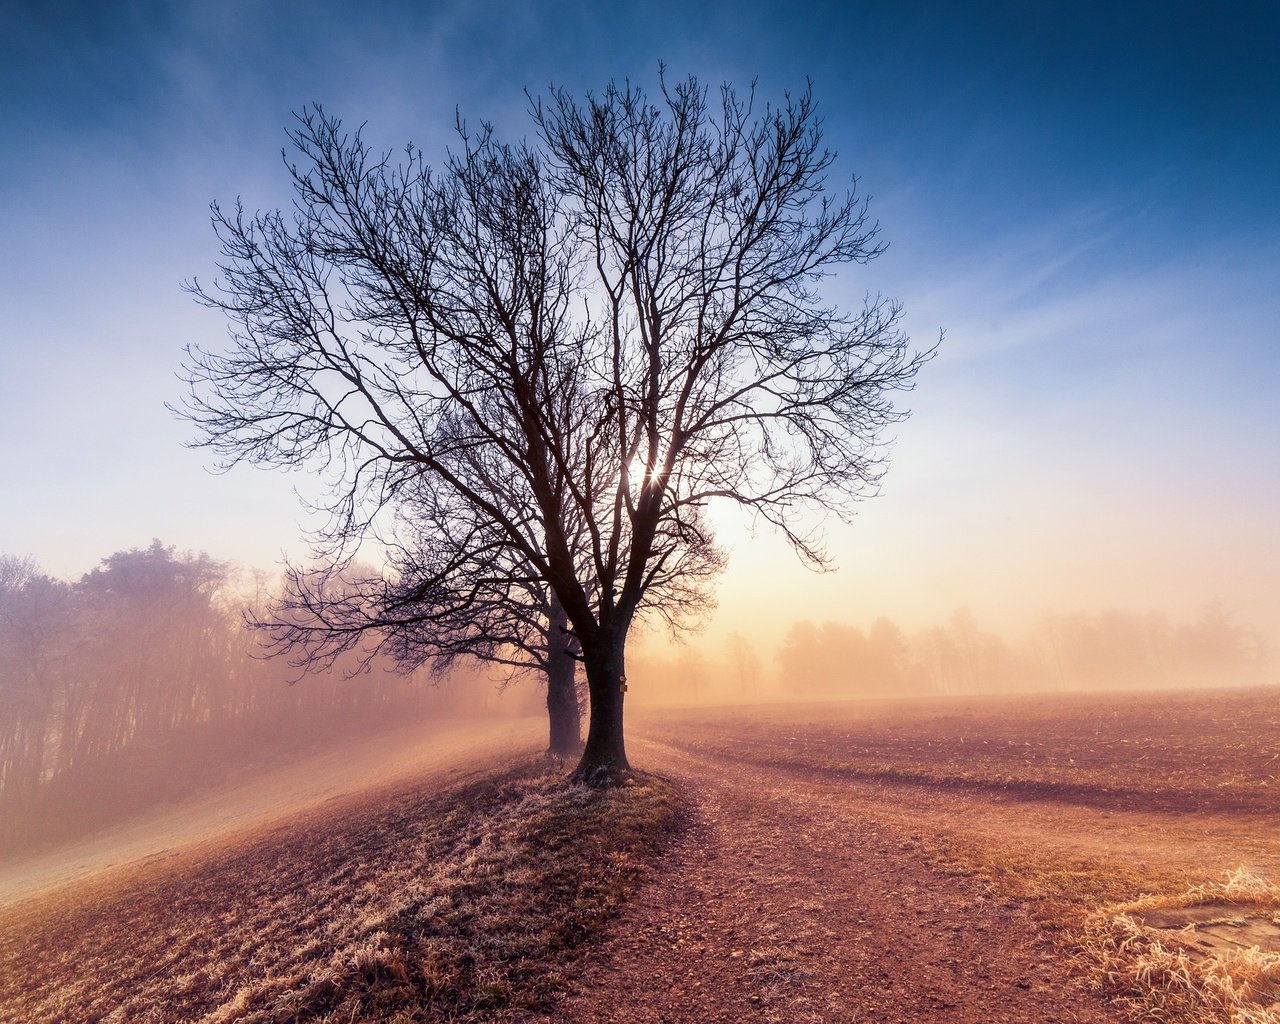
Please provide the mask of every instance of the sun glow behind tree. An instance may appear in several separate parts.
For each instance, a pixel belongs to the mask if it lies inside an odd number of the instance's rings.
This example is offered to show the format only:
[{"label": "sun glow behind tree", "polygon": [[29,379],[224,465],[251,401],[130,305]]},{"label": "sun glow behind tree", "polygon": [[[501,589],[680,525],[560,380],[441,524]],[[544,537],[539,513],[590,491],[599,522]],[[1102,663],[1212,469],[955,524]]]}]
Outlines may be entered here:
[{"label": "sun glow behind tree", "polygon": [[558,88],[530,108],[538,142],[511,146],[459,125],[461,150],[435,169],[412,146],[397,164],[319,110],[304,111],[293,134],[295,214],[213,210],[223,256],[219,283],[192,291],[233,322],[231,351],[191,351],[189,414],[208,445],[228,461],[318,467],[334,485],[325,549],[331,562],[398,522],[431,531],[442,556],[426,589],[447,606],[468,608],[476,566],[503,565],[498,580],[529,574],[555,592],[581,653],[591,697],[591,721],[578,779],[615,783],[628,772],[622,726],[626,640],[642,607],[698,608],[723,562],[703,510],[715,501],[737,505],[784,535],[804,561],[826,563],[807,515],[848,516],[855,501],[873,493],[885,465],[884,430],[905,415],[894,403],[931,353],[913,351],[899,327],[899,304],[876,295],[848,313],[823,301],[818,285],[838,268],[870,262],[884,251],[864,199],[829,187],[831,163],[809,91],[772,106],[724,87],[714,95],[691,79],[661,86],[653,102],[639,87],[612,85],[582,103]]}]

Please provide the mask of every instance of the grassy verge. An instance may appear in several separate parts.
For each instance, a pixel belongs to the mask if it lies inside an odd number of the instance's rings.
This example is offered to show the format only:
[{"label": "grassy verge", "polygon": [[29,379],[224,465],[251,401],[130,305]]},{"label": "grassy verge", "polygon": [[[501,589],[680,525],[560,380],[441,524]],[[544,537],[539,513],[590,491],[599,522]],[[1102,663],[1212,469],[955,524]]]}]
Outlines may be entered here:
[{"label": "grassy verge", "polygon": [[1248,913],[1280,925],[1280,886],[1239,870],[1221,882],[1195,885],[1175,894],[1149,895],[1134,901],[1104,908],[1088,916],[1077,938],[1080,959],[1092,969],[1101,989],[1135,1020],[1205,1024],[1280,1024],[1280,953],[1263,951],[1258,945],[1204,950],[1195,946],[1195,929],[1180,932],[1148,925],[1142,916],[1153,911],[1205,907],[1226,912],[1223,919]]},{"label": "grassy verge", "polygon": [[[1208,946],[1202,941],[1206,926],[1249,918],[1280,926],[1280,886],[1241,869],[1224,874],[1221,881],[1207,881],[1195,874],[1110,858],[1078,857],[995,844],[949,832],[932,836],[916,835],[916,846],[925,860],[944,873],[977,877],[985,883],[993,899],[1012,901],[1026,907],[1048,941],[1081,972],[1122,1019],[1145,1024],[1280,1024],[1280,954],[1253,946]],[[1182,931],[1179,909],[1201,908],[1213,914],[1185,914],[1189,927]]]},{"label": "grassy verge", "polygon": [[616,912],[677,828],[679,804],[671,787],[652,777],[610,792],[568,786],[561,774],[533,763],[429,797],[403,791],[361,804],[339,804],[323,814],[207,860],[144,872],[106,892],[63,895],[25,905],[0,917],[0,1017],[7,1021],[203,1022],[207,1024],[301,1022],[499,1021],[548,1011],[572,970],[579,948]]}]

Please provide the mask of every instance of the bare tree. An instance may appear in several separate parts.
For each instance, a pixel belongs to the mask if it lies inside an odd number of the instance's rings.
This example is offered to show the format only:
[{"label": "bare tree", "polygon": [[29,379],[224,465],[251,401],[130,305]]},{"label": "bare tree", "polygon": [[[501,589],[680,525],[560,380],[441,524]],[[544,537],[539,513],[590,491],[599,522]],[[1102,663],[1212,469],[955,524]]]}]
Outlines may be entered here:
[{"label": "bare tree", "polygon": [[755,696],[758,690],[760,667],[759,657],[752,646],[742,634],[735,631],[728,636],[726,645],[733,671],[741,694]]},{"label": "bare tree", "polygon": [[[563,757],[581,753],[580,646],[557,596],[533,568],[482,517],[464,521],[457,513],[475,510],[435,507],[429,496],[401,496],[396,507],[396,547],[389,548],[382,572],[346,562],[287,568],[284,594],[251,622],[269,636],[269,648],[305,672],[330,672],[336,660],[354,653],[357,668],[384,663],[388,654],[407,673],[426,665],[436,676],[447,674],[463,657],[485,662],[507,672],[507,682],[535,678],[545,682],[549,727],[548,753]],[[665,625],[672,634],[697,628],[715,605],[709,584],[724,566],[722,556],[711,544],[685,557],[685,573],[653,588],[643,612]],[[586,530],[568,531],[572,548],[580,562],[586,558]],[[589,577],[589,562],[578,566]]]},{"label": "bare tree", "polygon": [[[567,619],[553,592],[526,570],[474,562],[460,569],[431,558],[427,551],[395,552],[385,571],[357,570],[347,564],[288,569],[284,594],[251,623],[268,635],[268,651],[288,658],[295,667],[308,672],[328,672],[339,658],[355,653],[354,670],[363,670],[389,654],[404,673],[426,666],[436,677],[447,674],[465,657],[501,667],[509,682],[538,677],[545,683],[549,728],[548,753],[564,757],[582,752],[581,711],[577,677],[580,654]],[[452,588],[469,585],[466,594]]]},{"label": "bare tree", "polygon": [[322,468],[333,484],[333,554],[373,535],[393,545],[404,494],[431,503],[429,522],[485,523],[483,531],[445,538],[456,565],[484,563],[495,541],[556,595],[580,648],[590,695],[590,726],[576,778],[605,785],[629,772],[623,736],[626,639],[635,619],[658,590],[677,591],[717,556],[703,509],[716,500],[737,504],[782,531],[805,561],[825,565],[814,515],[846,514],[855,500],[873,493],[884,466],[881,434],[900,417],[892,395],[910,387],[927,353],[913,353],[900,329],[897,303],[871,296],[852,314],[824,303],[815,290],[822,277],[843,264],[868,262],[883,251],[863,200],[825,191],[833,157],[824,149],[811,92],[760,109],[726,85],[715,101],[691,78],[650,99],[629,84],[580,101],[558,88],[531,109],[537,140],[512,147],[461,131],[461,147],[435,172],[412,146],[397,162],[317,109],[305,111],[293,133],[293,214],[213,210],[222,249],[221,282],[192,291],[234,323],[229,352],[190,351],[188,414],[223,461]]}]

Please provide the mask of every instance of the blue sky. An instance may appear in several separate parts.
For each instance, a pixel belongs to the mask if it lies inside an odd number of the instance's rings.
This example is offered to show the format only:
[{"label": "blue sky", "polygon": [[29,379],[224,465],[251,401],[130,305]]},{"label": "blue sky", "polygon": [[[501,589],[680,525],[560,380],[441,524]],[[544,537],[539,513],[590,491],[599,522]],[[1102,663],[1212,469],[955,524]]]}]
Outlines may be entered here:
[{"label": "blue sky", "polygon": [[[291,111],[317,100],[391,148],[411,139],[433,152],[447,141],[455,109],[523,134],[526,88],[600,89],[612,76],[653,83],[658,62],[711,83],[756,81],[765,99],[812,79],[841,176],[857,174],[892,248],[876,265],[830,282],[833,297],[880,290],[905,302],[909,330],[924,343],[946,329],[942,352],[922,378],[882,497],[866,505],[857,525],[831,533],[841,572],[814,580],[768,537],[741,547],[722,601],[723,620],[783,618],[865,618],[880,611],[921,623],[963,604],[992,619],[1056,607],[1161,607],[1180,614],[1216,596],[1264,629],[1280,617],[1280,339],[1280,77],[1274,66],[1280,9],[1275,3],[665,4],[10,3],[0,40],[0,466],[0,551],[32,554],[56,574],[78,575],[111,550],[162,540],[263,566],[302,549],[293,478],[249,469],[212,477],[162,403],[174,399],[183,344],[218,344],[223,325],[179,290],[182,280],[210,274],[215,251],[206,206],[241,195],[252,208],[288,202],[279,154]],[[768,596],[750,584],[768,573]]]}]

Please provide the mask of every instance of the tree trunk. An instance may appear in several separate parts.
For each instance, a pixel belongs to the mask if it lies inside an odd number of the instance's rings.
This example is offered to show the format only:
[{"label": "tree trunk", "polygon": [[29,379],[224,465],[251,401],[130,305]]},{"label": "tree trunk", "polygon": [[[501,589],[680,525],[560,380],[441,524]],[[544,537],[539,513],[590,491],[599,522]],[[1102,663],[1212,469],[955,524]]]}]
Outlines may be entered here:
[{"label": "tree trunk", "polygon": [[569,651],[570,636],[566,633],[567,618],[559,603],[553,596],[549,615],[546,648],[547,705],[550,733],[548,753],[562,758],[582,753],[581,720],[576,683],[576,660]]},{"label": "tree trunk", "polygon": [[620,785],[631,773],[625,750],[623,727],[623,713],[625,689],[624,655],[625,635],[606,641],[601,650],[584,653],[590,699],[590,713],[588,735],[582,758],[571,777],[573,781],[600,788]]}]

